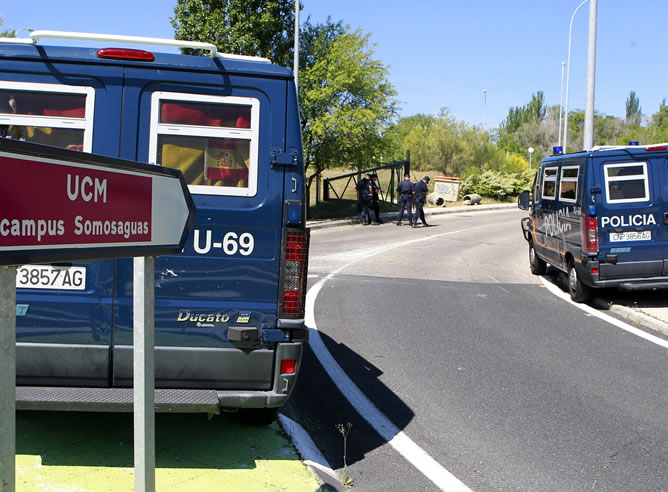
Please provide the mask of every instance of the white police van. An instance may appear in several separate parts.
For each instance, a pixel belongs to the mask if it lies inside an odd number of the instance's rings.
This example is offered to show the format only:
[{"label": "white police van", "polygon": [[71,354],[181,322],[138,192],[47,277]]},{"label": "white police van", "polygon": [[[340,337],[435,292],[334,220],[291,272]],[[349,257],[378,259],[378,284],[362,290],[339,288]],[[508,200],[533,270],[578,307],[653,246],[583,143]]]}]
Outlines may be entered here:
[{"label": "white police van", "polygon": [[[252,421],[269,422],[294,389],[307,336],[304,320],[309,235],[305,225],[304,173],[297,93],[292,72],[261,58],[218,54],[215,45],[175,40],[32,30],[28,39],[0,39],[0,137],[179,169],[185,178],[196,208],[196,220],[181,254],[155,259],[155,367],[156,411],[218,411],[241,409]],[[17,269],[17,409],[117,411],[132,410],[132,259],[117,259],[54,265],[23,265]],[[209,56],[190,56],[116,46],[125,42],[203,49]],[[103,48],[67,47],[45,38],[78,39],[105,43]]]},{"label": "white police van", "polygon": [[668,288],[668,144],[643,146],[602,147],[589,152],[550,156],[543,160],[533,183],[532,200],[528,191],[521,193],[518,202],[519,208],[529,211],[529,217],[522,219],[523,234],[529,245],[529,259],[532,273],[542,276],[548,263],[568,274],[568,288],[572,299],[577,302],[586,302],[592,294],[592,288],[615,287],[625,290]]}]

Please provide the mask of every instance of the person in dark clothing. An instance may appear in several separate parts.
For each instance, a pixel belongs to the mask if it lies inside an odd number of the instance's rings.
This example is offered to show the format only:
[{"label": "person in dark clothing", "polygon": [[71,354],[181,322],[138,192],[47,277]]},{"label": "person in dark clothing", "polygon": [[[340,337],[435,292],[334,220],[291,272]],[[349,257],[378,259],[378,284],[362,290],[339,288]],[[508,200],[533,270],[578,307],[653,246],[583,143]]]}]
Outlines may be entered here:
[{"label": "person in dark clothing", "polygon": [[400,208],[397,225],[401,225],[405,209],[408,216],[409,224],[412,220],[412,214],[413,192],[414,185],[410,180],[410,175],[406,172],[404,175],[404,180],[400,182],[396,190],[399,196],[399,202]]},{"label": "person in dark clothing", "polygon": [[371,200],[372,191],[371,180],[366,176],[360,180],[357,185],[358,198],[358,202],[360,210],[360,218],[362,225],[368,225],[371,221],[369,208]]},{"label": "person in dark clothing", "polygon": [[423,209],[428,192],[428,184],[430,180],[430,176],[425,176],[422,180],[415,184],[415,199],[414,197],[415,209],[412,219],[412,226],[413,228],[417,227],[418,216],[425,227],[430,227],[426,222]]},{"label": "person in dark clothing", "polygon": [[382,224],[383,222],[380,217],[379,203],[379,199],[380,187],[378,183],[378,178],[377,174],[373,173],[370,177],[371,181],[370,180],[372,190],[371,199],[371,209],[374,214],[375,222],[378,224]]}]

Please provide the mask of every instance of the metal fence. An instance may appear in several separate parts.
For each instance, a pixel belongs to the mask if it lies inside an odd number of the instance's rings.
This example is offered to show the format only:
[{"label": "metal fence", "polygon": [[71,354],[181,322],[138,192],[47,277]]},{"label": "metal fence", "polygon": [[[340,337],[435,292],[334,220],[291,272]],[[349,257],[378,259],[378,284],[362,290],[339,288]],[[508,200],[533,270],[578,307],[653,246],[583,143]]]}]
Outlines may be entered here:
[{"label": "metal fence", "polygon": [[401,161],[394,161],[390,164],[382,164],[379,166],[324,179],[323,182],[323,201],[348,199],[349,200],[357,200],[357,194],[356,187],[361,177],[375,173],[378,177],[378,185],[380,189],[379,200],[394,203],[395,201],[395,191],[398,184],[401,181],[403,172],[409,172],[410,168],[410,160],[403,160]]}]

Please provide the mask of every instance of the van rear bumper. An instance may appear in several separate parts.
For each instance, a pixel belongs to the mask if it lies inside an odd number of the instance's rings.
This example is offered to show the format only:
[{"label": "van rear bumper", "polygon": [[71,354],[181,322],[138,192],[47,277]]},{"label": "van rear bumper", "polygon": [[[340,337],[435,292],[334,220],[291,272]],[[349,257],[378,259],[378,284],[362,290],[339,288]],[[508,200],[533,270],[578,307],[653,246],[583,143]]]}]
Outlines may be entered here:
[{"label": "van rear bumper", "polygon": [[578,274],[584,283],[596,288],[618,288],[622,290],[631,291],[658,289],[668,289],[668,276],[635,276],[627,275],[620,278],[608,279],[601,279],[599,274],[592,274],[592,268],[604,267],[606,264],[601,264],[597,261],[591,261],[576,266]]},{"label": "van rear bumper", "polygon": [[661,277],[659,278],[652,278],[613,280],[596,281],[592,282],[592,286],[599,288],[616,288],[627,291],[636,291],[658,289],[668,289],[668,278]]},{"label": "van rear bumper", "polygon": [[[214,389],[155,389],[155,411],[161,413],[203,413],[218,414],[223,410],[234,410],[242,408],[256,408],[279,407],[287,401],[295,386],[301,363],[303,348],[303,343],[277,343],[274,371],[273,386],[271,390],[265,391],[225,390],[220,392]],[[134,411],[133,388],[111,388],[32,386],[16,386],[16,410],[78,411],[99,412],[130,412]],[[295,369],[293,374],[281,374],[281,360],[295,360]]]}]

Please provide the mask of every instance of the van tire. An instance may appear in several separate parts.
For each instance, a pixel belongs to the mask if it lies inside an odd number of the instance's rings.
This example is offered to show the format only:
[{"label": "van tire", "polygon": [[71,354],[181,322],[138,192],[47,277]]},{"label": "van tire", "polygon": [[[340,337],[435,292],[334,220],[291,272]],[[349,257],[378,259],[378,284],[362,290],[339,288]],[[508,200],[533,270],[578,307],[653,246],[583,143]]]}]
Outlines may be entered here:
[{"label": "van tire", "polygon": [[591,298],[591,287],[588,286],[582,283],[578,276],[573,261],[569,265],[568,277],[567,281],[568,285],[568,289],[572,300],[578,303],[585,303]]},{"label": "van tire", "polygon": [[532,274],[537,275],[544,275],[546,271],[547,266],[545,261],[538,256],[534,247],[533,242],[529,242],[529,253],[530,269]]},{"label": "van tire", "polygon": [[243,423],[250,425],[262,426],[271,424],[276,419],[278,411],[277,407],[272,408],[248,408],[240,410],[240,416]]}]

